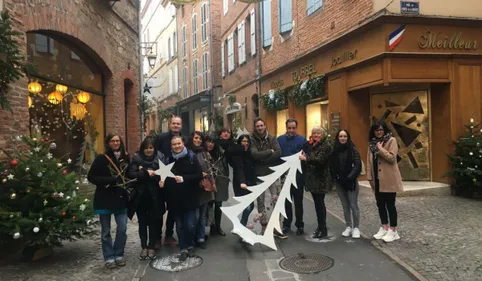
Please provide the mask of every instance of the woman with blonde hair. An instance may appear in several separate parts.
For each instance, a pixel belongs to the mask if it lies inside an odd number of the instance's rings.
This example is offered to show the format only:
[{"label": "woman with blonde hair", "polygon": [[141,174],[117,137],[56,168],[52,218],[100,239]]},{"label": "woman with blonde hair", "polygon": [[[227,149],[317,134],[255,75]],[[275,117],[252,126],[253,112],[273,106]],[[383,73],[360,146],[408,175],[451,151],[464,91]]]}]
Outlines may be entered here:
[{"label": "woman with blonde hair", "polygon": [[311,192],[315,206],[317,218],[318,226],[313,235],[313,238],[322,239],[327,238],[328,234],[326,223],[326,208],[324,200],[325,196],[329,189],[331,184],[330,169],[330,160],[333,149],[332,145],[325,130],[319,126],[312,127],[312,133],[307,146],[303,149],[303,153],[299,157],[302,162],[303,168],[303,173],[305,176],[305,189],[307,192]]}]

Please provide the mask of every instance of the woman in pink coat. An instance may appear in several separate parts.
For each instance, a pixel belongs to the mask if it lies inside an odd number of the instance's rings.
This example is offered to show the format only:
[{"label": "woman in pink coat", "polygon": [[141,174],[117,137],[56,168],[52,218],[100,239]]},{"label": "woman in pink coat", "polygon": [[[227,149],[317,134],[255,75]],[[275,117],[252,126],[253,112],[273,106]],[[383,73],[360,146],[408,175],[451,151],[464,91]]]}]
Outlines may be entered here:
[{"label": "woman in pink coat", "polygon": [[367,158],[367,178],[373,191],[374,191],[380,218],[382,225],[379,230],[374,236],[375,239],[381,239],[388,243],[400,239],[397,229],[397,211],[395,206],[396,196],[397,192],[403,192],[402,180],[397,162],[398,146],[397,141],[384,123],[380,122],[376,122],[370,129],[369,136],[369,146]]}]

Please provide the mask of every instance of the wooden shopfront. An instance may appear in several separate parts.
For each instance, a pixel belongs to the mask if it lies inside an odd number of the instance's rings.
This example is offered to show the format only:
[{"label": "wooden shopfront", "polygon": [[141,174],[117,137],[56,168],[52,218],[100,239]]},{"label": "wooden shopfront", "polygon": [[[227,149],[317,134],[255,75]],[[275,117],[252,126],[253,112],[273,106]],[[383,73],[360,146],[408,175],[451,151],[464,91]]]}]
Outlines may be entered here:
[{"label": "wooden shopfront", "polygon": [[[287,116],[296,118],[300,121],[299,134],[309,135],[308,130],[314,124],[348,129],[362,156],[366,160],[368,129],[374,120],[381,120],[385,122],[399,142],[399,166],[404,180],[448,182],[443,176],[450,168],[446,155],[452,151],[452,140],[464,133],[464,125],[471,119],[482,120],[482,44],[481,21],[409,18],[382,16],[273,73],[263,75],[262,92],[267,94],[274,84],[283,85],[277,89],[288,88],[310,76],[324,75],[326,98],[303,106],[295,106],[289,102]],[[273,131],[282,120],[276,117],[277,113],[264,110],[263,115],[267,121],[268,128]]]}]

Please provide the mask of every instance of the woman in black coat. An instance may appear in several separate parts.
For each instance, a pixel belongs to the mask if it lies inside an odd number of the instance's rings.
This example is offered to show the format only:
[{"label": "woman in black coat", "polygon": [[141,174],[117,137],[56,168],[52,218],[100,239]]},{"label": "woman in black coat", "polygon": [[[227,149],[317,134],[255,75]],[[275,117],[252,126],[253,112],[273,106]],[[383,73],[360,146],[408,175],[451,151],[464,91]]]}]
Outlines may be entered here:
[{"label": "woman in black coat", "polygon": [[130,178],[137,179],[135,186],[135,194],[129,209],[129,218],[132,218],[135,212],[137,214],[139,226],[139,233],[142,250],[139,256],[140,260],[150,259],[152,260],[156,258],[155,251],[155,246],[159,241],[160,233],[160,222],[165,211],[164,200],[164,195],[159,186],[160,177],[154,173],[159,169],[159,161],[163,161],[164,157],[161,152],[157,151],[154,138],[148,136],[141,144],[139,151],[134,155],[130,166],[128,175]]},{"label": "woman in black coat", "polygon": [[[254,160],[251,155],[250,147],[251,145],[251,141],[249,135],[242,135],[238,138],[236,147],[232,151],[232,160],[234,173],[233,178],[233,188],[235,196],[243,196],[248,194],[251,192],[246,187],[256,185],[256,176],[255,171]],[[242,225],[246,226],[248,221],[249,216],[254,208],[254,201],[243,212],[242,217],[240,221]]]},{"label": "woman in black coat", "polygon": [[[88,173],[88,180],[97,186],[94,197],[94,213],[100,216],[102,249],[106,267],[110,269],[126,265],[124,257],[124,250],[127,237],[126,232],[127,228],[128,194],[126,190],[126,174],[129,164],[129,158],[120,135],[111,133],[105,137],[105,153],[97,156],[94,161]],[[110,231],[111,229],[111,218],[113,214],[116,222],[116,238],[113,244]]]},{"label": "woman in black coat", "polygon": [[194,153],[186,148],[181,137],[175,136],[171,139],[171,144],[172,156],[165,159],[164,164],[169,164],[175,162],[171,170],[176,178],[167,178],[163,181],[159,182],[160,187],[165,189],[169,211],[174,213],[179,241],[179,246],[181,250],[180,261],[185,261],[189,255],[191,258],[194,254],[194,241],[196,233],[196,212],[199,206],[199,196],[200,190],[199,183],[203,176],[201,167]]}]

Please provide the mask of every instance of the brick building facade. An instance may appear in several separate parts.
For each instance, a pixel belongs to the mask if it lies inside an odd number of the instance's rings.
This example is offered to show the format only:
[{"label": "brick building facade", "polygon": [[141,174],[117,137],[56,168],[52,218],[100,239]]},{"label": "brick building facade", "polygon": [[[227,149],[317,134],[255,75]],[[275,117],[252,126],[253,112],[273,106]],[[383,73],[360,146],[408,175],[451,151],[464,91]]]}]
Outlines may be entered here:
[{"label": "brick building facade", "polygon": [[[84,152],[80,147],[86,134],[95,130],[100,134],[96,140],[96,150],[102,153],[105,133],[118,132],[124,139],[129,150],[135,151],[140,146],[140,121],[137,106],[140,64],[139,60],[138,1],[130,0],[118,2],[103,1],[39,0],[34,1],[18,0],[4,0],[3,5],[13,19],[14,29],[26,34],[20,38],[21,46],[36,69],[35,75],[21,79],[14,84],[8,97],[14,113],[0,110],[0,148],[14,149],[13,139],[19,134],[25,134],[34,129],[56,140],[59,152],[69,152],[71,159],[77,159],[79,153]],[[84,115],[69,116],[69,104],[80,103],[83,101]],[[29,79],[42,85],[42,91],[28,94]],[[66,86],[61,92],[60,99],[50,99],[50,91],[55,92],[59,84]],[[91,118],[93,120],[91,126],[86,125]]]}]

